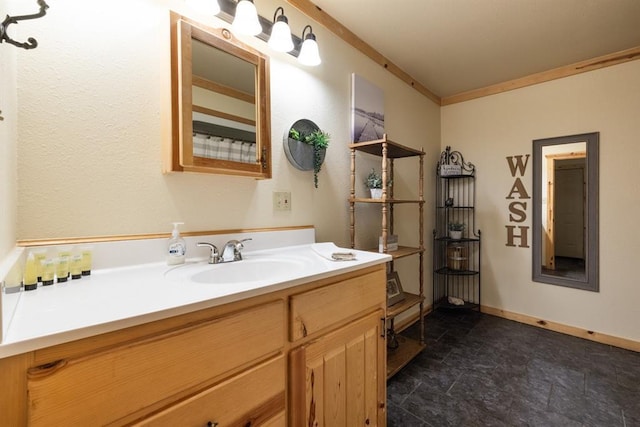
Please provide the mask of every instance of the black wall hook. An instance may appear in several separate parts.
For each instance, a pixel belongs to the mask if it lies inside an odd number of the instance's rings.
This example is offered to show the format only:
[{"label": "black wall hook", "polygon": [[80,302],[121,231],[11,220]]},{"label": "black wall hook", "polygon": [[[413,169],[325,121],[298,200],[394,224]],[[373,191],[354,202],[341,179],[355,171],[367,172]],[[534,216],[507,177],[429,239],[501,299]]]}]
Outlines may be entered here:
[{"label": "black wall hook", "polygon": [[39,18],[45,16],[46,11],[49,7],[44,0],[37,0],[38,5],[40,6],[40,10],[38,13],[13,17],[7,15],[4,21],[0,25],[0,43],[5,41],[10,44],[26,49],[32,49],[37,47],[38,43],[34,38],[28,38],[27,42],[21,43],[10,38],[7,34],[7,29],[10,24],[17,24],[19,21]]}]

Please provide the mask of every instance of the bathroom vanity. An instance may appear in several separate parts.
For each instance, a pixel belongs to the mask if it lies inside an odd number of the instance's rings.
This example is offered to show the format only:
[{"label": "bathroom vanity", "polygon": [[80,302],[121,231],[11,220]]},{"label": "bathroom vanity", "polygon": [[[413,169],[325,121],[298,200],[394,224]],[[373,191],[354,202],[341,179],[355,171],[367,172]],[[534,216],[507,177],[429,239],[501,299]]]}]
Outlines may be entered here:
[{"label": "bathroom vanity", "polygon": [[[168,276],[166,266],[152,265],[144,276],[150,282],[157,280],[157,292],[170,295],[175,288],[198,295],[189,303],[182,299],[175,307],[149,311],[138,318],[134,326],[122,327],[116,320],[109,326],[99,325],[87,326],[82,338],[73,340],[38,338],[28,340],[32,349],[0,358],[0,425],[38,425],[271,426],[333,425],[386,425],[386,413],[384,320],[386,307],[385,266],[388,256],[356,251],[358,261],[337,263],[316,256],[314,268],[306,264],[301,272],[270,284],[234,285],[240,290],[215,297],[205,296],[207,287],[224,286],[189,282],[184,275]],[[100,288],[103,280],[141,273],[135,267],[94,276],[85,285]],[[293,248],[296,257],[314,257],[307,246]],[[246,257],[249,266],[262,255]],[[145,293],[132,292],[121,297],[139,297]],[[196,272],[205,266],[181,267]]]}]

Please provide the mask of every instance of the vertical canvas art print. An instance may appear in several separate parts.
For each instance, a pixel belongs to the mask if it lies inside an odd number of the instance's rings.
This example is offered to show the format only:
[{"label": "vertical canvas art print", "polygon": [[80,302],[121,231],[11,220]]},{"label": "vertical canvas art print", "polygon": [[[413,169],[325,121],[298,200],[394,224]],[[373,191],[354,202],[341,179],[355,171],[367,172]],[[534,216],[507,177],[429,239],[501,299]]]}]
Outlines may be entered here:
[{"label": "vertical canvas art print", "polygon": [[384,132],[384,98],[382,90],[357,74],[352,74],[352,142],[361,142],[382,139]]}]

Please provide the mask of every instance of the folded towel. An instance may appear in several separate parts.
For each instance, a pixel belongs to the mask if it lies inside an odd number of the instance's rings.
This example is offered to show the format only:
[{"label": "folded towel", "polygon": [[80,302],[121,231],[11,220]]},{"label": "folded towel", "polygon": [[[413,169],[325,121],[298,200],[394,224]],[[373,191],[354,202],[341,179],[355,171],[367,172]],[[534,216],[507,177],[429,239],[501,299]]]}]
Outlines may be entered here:
[{"label": "folded towel", "polygon": [[322,243],[316,243],[311,246],[312,249],[315,253],[324,258],[333,261],[345,261],[356,260],[355,252],[354,253],[348,249],[342,248],[337,247],[334,243],[330,242],[326,242]]},{"label": "folded towel", "polygon": [[456,297],[450,296],[448,298],[448,302],[453,305],[460,306],[464,305],[465,304],[464,300]]}]

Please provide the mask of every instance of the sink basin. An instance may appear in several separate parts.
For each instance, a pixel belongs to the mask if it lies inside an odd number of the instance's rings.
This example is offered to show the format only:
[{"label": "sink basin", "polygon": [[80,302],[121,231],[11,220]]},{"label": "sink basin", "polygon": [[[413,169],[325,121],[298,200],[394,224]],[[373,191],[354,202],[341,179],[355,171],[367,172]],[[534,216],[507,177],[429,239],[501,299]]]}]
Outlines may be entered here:
[{"label": "sink basin", "polygon": [[246,283],[286,280],[303,272],[309,263],[302,259],[288,258],[253,258],[235,262],[216,264],[209,264],[201,262],[196,264],[188,264],[171,269],[164,274],[169,280],[188,281],[205,284],[223,284]]}]

